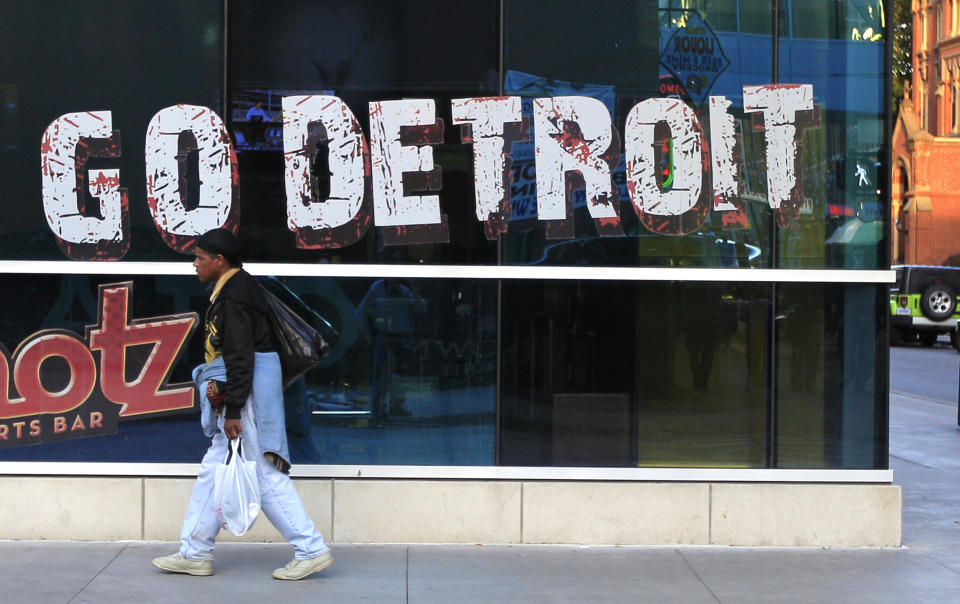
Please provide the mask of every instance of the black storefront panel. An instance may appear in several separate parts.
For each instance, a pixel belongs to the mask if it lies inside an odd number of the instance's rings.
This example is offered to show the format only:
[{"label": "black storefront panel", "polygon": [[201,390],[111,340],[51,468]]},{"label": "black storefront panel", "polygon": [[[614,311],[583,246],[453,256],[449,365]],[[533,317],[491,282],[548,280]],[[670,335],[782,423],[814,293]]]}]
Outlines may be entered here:
[{"label": "black storefront panel", "polygon": [[[769,8],[746,3],[473,1],[452,12],[444,2],[297,2],[277,6],[248,0],[199,4],[108,3],[89,8],[57,3],[12,9],[4,24],[0,260],[29,263],[6,268],[1,287],[19,294],[1,323],[10,380],[2,430],[0,460],[194,461],[203,445],[193,405],[172,405],[107,421],[108,411],[124,403],[115,391],[137,375],[104,375],[96,336],[105,285],[132,281],[129,324],[202,311],[205,292],[189,275],[149,276],[24,275],[17,270],[39,260],[186,260],[195,233],[221,224],[238,231],[250,261],[291,263],[279,281],[337,329],[338,342],[328,360],[288,393],[295,462],[331,464],[803,467],[885,468],[886,384],[865,367],[882,366],[882,297],[876,285],[814,285],[683,278],[682,269],[873,269],[886,262],[883,108],[883,40],[849,38],[848,29],[865,30],[879,12],[848,11],[845,3],[794,4],[773,31]],[[654,267],[674,271],[660,280],[601,282],[558,279],[548,268]],[[92,391],[81,427],[64,409],[15,402],[30,391],[66,407],[73,382]],[[198,360],[196,338],[185,341],[166,381],[184,385]],[[501,265],[530,267],[524,279],[497,281],[468,269]],[[332,265],[383,265],[375,276],[322,277]],[[420,265],[458,265],[457,277],[412,278]],[[38,443],[27,409],[45,411],[40,431],[60,442]],[[129,346],[131,372],[151,354],[149,342]],[[306,108],[332,106],[342,115],[324,122]],[[20,359],[37,365],[37,378],[16,377]],[[803,29],[813,16],[829,25],[822,36]],[[354,212],[331,228],[333,210]]]}]

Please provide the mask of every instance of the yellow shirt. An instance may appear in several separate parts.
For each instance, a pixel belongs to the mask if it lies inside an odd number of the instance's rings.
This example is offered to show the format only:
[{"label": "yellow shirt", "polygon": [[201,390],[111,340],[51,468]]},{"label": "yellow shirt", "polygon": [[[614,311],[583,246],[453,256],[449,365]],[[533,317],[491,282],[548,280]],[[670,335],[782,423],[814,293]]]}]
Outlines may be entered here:
[{"label": "yellow shirt", "polygon": [[[204,352],[205,362],[209,363],[219,357],[221,354],[219,347],[215,347],[211,341],[217,334],[217,330],[216,326],[212,320],[208,318],[205,325],[206,333],[206,337],[204,343]],[[240,270],[239,268],[231,268],[219,278],[210,297],[211,304],[213,303],[222,289],[226,282]]]}]

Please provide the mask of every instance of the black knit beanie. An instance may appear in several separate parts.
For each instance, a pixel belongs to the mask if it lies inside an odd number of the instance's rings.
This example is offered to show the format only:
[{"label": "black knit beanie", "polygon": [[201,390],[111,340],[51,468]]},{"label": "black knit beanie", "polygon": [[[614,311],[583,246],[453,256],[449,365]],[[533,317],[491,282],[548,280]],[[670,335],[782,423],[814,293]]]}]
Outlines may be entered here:
[{"label": "black knit beanie", "polygon": [[197,242],[197,247],[210,254],[214,255],[221,254],[232,267],[238,268],[242,266],[241,255],[241,245],[239,240],[231,231],[221,228],[217,228],[209,231],[200,236]]}]

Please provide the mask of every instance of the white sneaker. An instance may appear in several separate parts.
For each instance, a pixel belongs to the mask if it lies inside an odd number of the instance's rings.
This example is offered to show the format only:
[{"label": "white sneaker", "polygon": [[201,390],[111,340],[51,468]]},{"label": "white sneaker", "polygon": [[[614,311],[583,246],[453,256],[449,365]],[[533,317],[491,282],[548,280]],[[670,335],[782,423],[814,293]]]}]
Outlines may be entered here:
[{"label": "white sneaker", "polygon": [[196,576],[209,576],[213,574],[213,564],[212,560],[204,560],[196,561],[187,559],[177,553],[172,555],[156,558],[152,561],[152,565],[159,569],[169,572],[178,573],[183,573]]},{"label": "white sneaker", "polygon": [[299,580],[311,575],[322,571],[329,567],[333,564],[333,558],[330,551],[313,558],[301,560],[295,558],[284,567],[277,569],[273,572],[273,578],[283,580]]}]

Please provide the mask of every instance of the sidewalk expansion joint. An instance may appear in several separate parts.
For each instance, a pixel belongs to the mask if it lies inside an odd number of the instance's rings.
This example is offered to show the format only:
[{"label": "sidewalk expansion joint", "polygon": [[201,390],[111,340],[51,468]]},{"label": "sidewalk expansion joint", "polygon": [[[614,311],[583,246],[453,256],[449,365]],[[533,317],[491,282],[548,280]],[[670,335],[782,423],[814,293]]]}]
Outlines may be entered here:
[{"label": "sidewalk expansion joint", "polygon": [[675,551],[680,557],[689,569],[703,586],[710,594],[716,602],[720,603],[721,601],[705,582],[689,562],[680,550],[676,549]]},{"label": "sidewalk expansion joint", "polygon": [[129,545],[125,544],[97,573],[97,574],[84,584],[66,603],[69,604],[75,599],[95,580],[125,551]]}]

